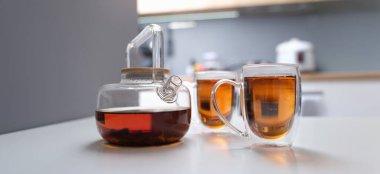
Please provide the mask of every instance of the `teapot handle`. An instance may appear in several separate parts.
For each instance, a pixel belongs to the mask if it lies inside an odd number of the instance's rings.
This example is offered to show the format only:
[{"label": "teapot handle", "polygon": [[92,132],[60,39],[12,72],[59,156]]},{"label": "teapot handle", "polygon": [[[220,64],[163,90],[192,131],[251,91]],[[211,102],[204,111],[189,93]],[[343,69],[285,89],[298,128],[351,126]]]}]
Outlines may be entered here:
[{"label": "teapot handle", "polygon": [[163,58],[164,44],[162,28],[159,25],[155,24],[150,24],[143,29],[128,45],[126,49],[127,58],[126,59],[127,64],[127,68],[131,68],[131,48],[135,48],[140,46],[149,39],[152,38],[152,60],[153,64],[152,67],[153,71],[152,73],[153,81],[155,81],[156,71],[159,68],[163,68],[164,64]]}]

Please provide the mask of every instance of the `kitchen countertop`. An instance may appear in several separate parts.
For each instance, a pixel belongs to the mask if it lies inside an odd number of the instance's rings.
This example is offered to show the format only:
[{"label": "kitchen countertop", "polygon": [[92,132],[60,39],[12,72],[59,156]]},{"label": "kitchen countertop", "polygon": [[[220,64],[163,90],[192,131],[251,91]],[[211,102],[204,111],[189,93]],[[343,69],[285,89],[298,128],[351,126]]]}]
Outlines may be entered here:
[{"label": "kitchen countertop", "polygon": [[325,81],[338,80],[380,80],[380,72],[309,72],[307,73],[302,73],[301,76],[302,80],[309,81],[316,81],[321,80]]},{"label": "kitchen countertop", "polygon": [[[350,80],[348,81],[357,80],[380,80],[380,72],[374,71],[372,72],[303,72],[301,73],[301,77],[302,81],[345,81]],[[193,77],[189,76],[181,76],[182,79],[186,81],[192,82],[193,81]]]},{"label": "kitchen countertop", "polygon": [[197,131],[199,127],[194,126],[181,142],[165,146],[138,148],[110,146],[102,140],[95,127],[95,121],[92,117],[6,134],[0,135],[0,173],[8,174],[19,173],[89,173],[93,174],[102,173],[112,174],[119,173],[163,173],[167,174],[174,173],[250,173],[287,173],[291,174],[324,173],[344,174],[355,173],[380,173],[380,118],[375,117],[342,118],[320,117],[306,117],[301,119],[299,133],[292,149],[283,148],[253,149],[248,147],[247,141],[231,133],[201,133]]}]

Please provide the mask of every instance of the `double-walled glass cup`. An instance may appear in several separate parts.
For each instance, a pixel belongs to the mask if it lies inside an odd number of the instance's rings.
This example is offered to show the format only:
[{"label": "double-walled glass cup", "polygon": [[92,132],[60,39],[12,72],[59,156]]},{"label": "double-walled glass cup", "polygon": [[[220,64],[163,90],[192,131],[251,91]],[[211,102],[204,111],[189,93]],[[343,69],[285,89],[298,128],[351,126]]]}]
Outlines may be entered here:
[{"label": "double-walled glass cup", "polygon": [[[202,72],[198,72],[195,74],[196,96],[196,100],[198,113],[202,124],[208,128],[215,129],[220,129],[225,127],[224,123],[220,120],[218,115],[213,106],[212,107],[211,91],[213,87],[219,80],[223,79],[236,80],[236,73],[228,71],[204,71]],[[234,86],[224,85],[220,87],[218,92],[214,95],[215,101],[219,107],[219,111],[223,116],[227,120],[231,120],[234,108],[235,98],[235,90]]]},{"label": "double-walled glass cup", "polygon": [[[291,146],[297,130],[300,115],[301,101],[301,90],[299,69],[297,65],[289,64],[256,64],[251,65],[246,65],[242,67],[241,82],[224,79],[217,82],[212,89],[212,97],[213,105],[219,117],[227,126],[240,135],[244,137],[249,137],[252,145],[257,146]],[[220,109],[221,108],[217,102],[215,94],[222,84],[229,84],[240,89],[240,99],[242,113],[245,126],[245,130],[243,131],[231,124]]]}]

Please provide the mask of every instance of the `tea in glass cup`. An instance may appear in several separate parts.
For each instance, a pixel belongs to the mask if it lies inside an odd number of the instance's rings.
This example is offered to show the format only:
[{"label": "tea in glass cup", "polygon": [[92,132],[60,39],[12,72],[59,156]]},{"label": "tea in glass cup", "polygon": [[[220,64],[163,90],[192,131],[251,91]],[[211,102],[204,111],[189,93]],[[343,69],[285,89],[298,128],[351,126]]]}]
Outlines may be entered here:
[{"label": "tea in glass cup", "polygon": [[254,131],[256,135],[263,138],[272,139],[280,138],[287,134],[292,125],[295,111],[296,89],[296,76],[265,76],[261,77],[244,77],[245,91],[244,99],[245,103],[245,108],[247,116],[247,122],[250,123],[250,128]]},{"label": "tea in glass cup", "polygon": [[[250,137],[251,143],[256,146],[291,146],[298,126],[298,121],[300,116],[301,100],[301,90],[299,70],[298,65],[288,64],[254,64],[243,66],[241,76],[242,82],[237,82],[226,79],[218,81],[212,89],[212,93],[213,105],[219,117],[227,126],[240,135],[244,137]],[[231,124],[229,120],[224,117],[216,98],[216,94],[220,87],[227,84],[240,88],[241,108],[246,130],[243,131]]]},{"label": "tea in glass cup", "polygon": [[[219,129],[224,127],[224,123],[220,120],[213,106],[212,107],[211,91],[214,85],[221,79],[229,79],[233,80],[236,79],[236,73],[227,71],[205,71],[203,72],[199,72],[195,74],[196,90],[196,97],[198,112],[201,122],[207,127],[213,129]],[[226,85],[222,85],[219,89],[215,96],[216,101],[218,104],[220,111],[227,120],[231,119],[233,113],[235,100],[235,90],[234,86]]]}]

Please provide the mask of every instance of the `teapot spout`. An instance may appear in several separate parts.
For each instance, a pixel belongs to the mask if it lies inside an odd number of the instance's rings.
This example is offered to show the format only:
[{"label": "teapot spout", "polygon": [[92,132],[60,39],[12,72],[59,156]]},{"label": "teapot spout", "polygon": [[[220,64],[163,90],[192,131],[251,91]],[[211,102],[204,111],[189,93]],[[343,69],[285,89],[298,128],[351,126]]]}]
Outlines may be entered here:
[{"label": "teapot spout", "polygon": [[180,87],[182,85],[182,81],[180,77],[174,75],[170,77],[169,78],[164,84],[162,87],[157,88],[157,93],[160,98],[164,101],[168,103],[174,103],[177,99],[177,91]]}]

